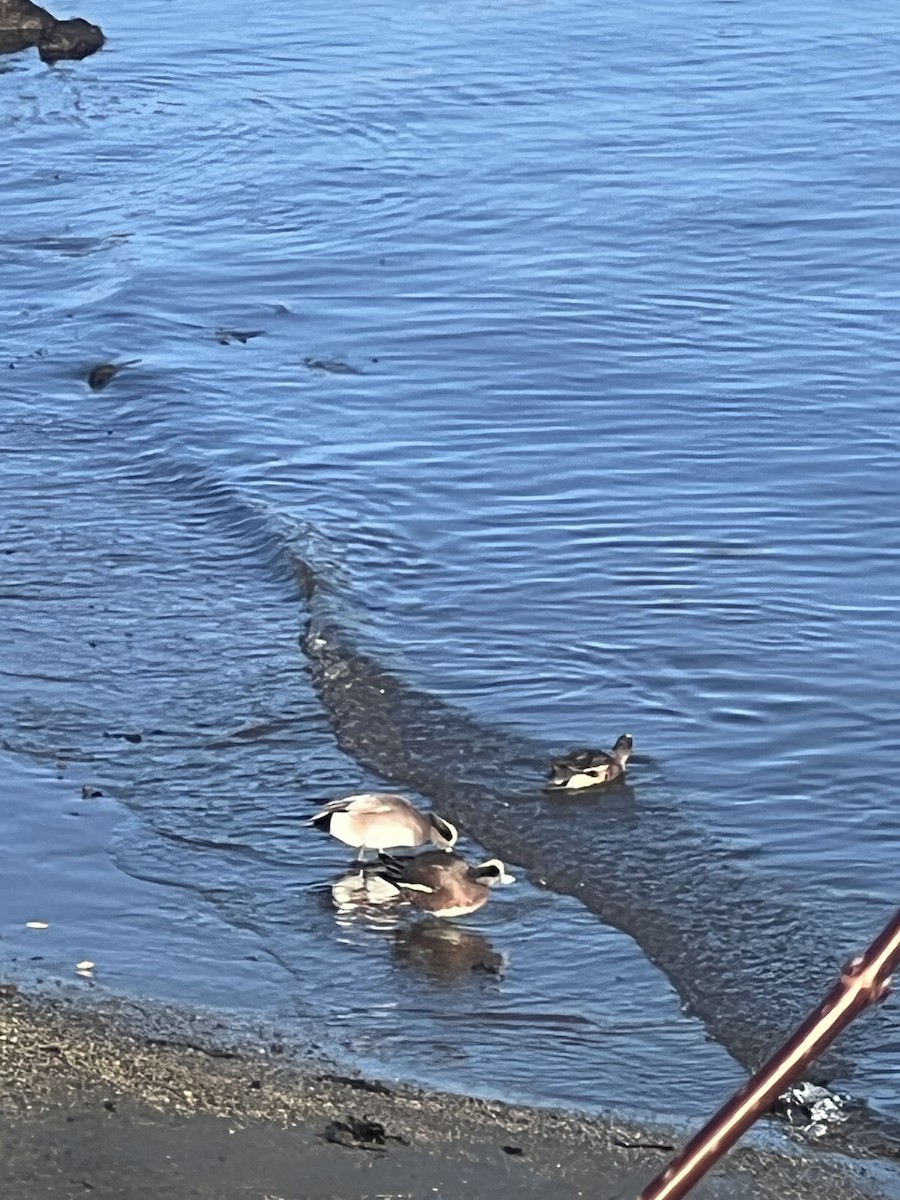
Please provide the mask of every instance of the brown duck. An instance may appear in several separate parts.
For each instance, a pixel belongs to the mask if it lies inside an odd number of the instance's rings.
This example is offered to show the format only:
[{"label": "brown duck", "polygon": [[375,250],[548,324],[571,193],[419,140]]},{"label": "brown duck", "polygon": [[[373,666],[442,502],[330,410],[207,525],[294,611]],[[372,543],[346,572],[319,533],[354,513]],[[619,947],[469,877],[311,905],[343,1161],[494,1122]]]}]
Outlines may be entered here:
[{"label": "brown duck", "polygon": [[514,883],[516,879],[507,872],[502,861],[495,858],[472,867],[459,855],[451,851],[429,851],[406,858],[396,858],[386,855],[379,856],[385,872],[385,878],[397,888],[404,898],[418,908],[439,917],[457,917],[471,914],[483,907],[490,897],[492,887]]}]

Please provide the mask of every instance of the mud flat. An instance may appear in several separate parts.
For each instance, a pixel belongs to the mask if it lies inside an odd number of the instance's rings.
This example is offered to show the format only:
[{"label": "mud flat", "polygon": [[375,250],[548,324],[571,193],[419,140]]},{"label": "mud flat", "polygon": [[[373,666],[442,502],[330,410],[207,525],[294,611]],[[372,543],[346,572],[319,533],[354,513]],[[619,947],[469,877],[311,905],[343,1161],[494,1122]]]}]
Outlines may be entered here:
[{"label": "mud flat", "polygon": [[[26,995],[8,983],[0,993],[0,1194],[21,1200],[84,1197],[124,1200],[183,1200],[187,1197],[243,1200],[456,1197],[608,1198],[633,1196],[664,1162],[678,1133],[419,1090],[342,1075],[338,1069],[292,1053],[263,1030],[232,1037],[224,1019],[126,1002],[106,1001],[94,1010],[79,999]],[[881,1164],[853,1163],[824,1153],[743,1148],[697,1192],[698,1197],[846,1200],[900,1195],[897,1181]]]}]

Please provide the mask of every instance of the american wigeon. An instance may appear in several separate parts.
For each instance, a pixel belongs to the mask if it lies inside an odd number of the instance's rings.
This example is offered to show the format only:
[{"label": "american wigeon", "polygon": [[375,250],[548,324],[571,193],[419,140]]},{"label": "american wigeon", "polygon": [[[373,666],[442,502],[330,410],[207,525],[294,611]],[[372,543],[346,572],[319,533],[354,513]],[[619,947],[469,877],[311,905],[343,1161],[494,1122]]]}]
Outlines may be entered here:
[{"label": "american wigeon", "polygon": [[623,734],[617,740],[611,752],[591,749],[576,749],[552,761],[548,784],[548,788],[586,788],[609,782],[623,776],[633,748],[632,735]]},{"label": "american wigeon", "polygon": [[448,849],[456,843],[459,834],[454,826],[435,814],[419,812],[405,796],[393,793],[372,792],[354,795],[330,801],[306,823],[325,831],[346,844],[357,849],[361,857],[367,849],[377,851],[399,848],[411,848],[429,844]]},{"label": "american wigeon", "polygon": [[404,858],[380,855],[379,859],[385,870],[385,877],[402,893],[403,897],[419,909],[440,917],[457,917],[473,913],[485,905],[490,897],[492,886],[515,883],[515,878],[507,872],[502,861],[495,858],[472,867],[459,854],[449,851],[431,851]]}]

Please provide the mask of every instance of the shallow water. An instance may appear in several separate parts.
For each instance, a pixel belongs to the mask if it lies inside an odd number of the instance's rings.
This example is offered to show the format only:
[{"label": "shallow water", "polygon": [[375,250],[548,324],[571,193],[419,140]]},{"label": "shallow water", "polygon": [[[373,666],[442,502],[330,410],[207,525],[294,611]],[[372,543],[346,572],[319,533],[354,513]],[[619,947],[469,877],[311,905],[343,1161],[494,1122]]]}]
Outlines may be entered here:
[{"label": "shallow water", "polygon": [[[159,44],[176,11],[159,0],[127,12],[101,2],[86,11],[111,37],[100,56],[50,69],[26,54],[1,63],[4,205],[0,282],[6,313],[2,390],[0,732],[17,786],[7,790],[8,854],[60,869],[41,873],[52,928],[72,926],[45,968],[65,974],[88,926],[66,903],[72,887],[140,895],[162,915],[111,936],[93,984],[269,1015],[380,1071],[514,1098],[694,1117],[714,1103],[828,985],[845,955],[871,937],[894,907],[898,555],[894,319],[898,287],[898,18],[879,10],[699,2],[602,10],[580,2],[320,7],[268,4],[248,36],[242,7],[202,3]],[[411,788],[527,877],[450,936],[406,920],[397,927],[336,922],[327,893],[346,856],[298,822],[320,798],[379,784]],[[637,740],[629,790],[559,802],[539,792],[545,757],[571,743],[609,744],[626,728]],[[897,1012],[889,1005],[848,1041],[827,1071],[886,1114],[897,1117]],[[91,859],[62,791],[86,781],[105,792]],[[5,872],[0,955],[25,957],[18,873]],[[203,929],[206,957],[183,948],[170,919],[175,894],[182,930]],[[100,392],[84,384],[93,365],[135,359]]]}]

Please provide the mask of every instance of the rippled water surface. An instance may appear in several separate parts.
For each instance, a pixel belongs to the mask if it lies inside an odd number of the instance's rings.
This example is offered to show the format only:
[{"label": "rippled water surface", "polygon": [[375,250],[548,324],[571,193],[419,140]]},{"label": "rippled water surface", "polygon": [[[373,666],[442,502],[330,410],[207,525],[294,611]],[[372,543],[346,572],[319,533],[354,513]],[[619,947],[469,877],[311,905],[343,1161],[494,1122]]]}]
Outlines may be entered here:
[{"label": "rippled water surface", "polygon": [[[310,5],[207,3],[92,4],[110,42],[94,59],[48,68],[27,54],[0,62],[2,371],[0,403],[0,733],[6,768],[0,962],[65,974],[102,944],[93,985],[266,1015],[379,1072],[520,1099],[695,1117],[742,1077],[890,914],[897,897],[898,562],[897,308],[900,297],[900,18],[884,5],[526,2]],[[378,785],[406,789],[462,825],[471,847],[507,858],[521,881],[460,923],[337,921],[328,893],[347,856],[300,821],[321,798]],[[825,1070],[887,1118],[900,1117],[897,1004],[860,1024]],[[575,743],[609,745],[627,728],[637,744],[627,789],[561,801],[540,792],[547,755]],[[95,364],[138,359],[97,392],[84,382]],[[39,904],[53,932],[39,949],[24,925]],[[94,890],[104,905],[70,904]]]}]

